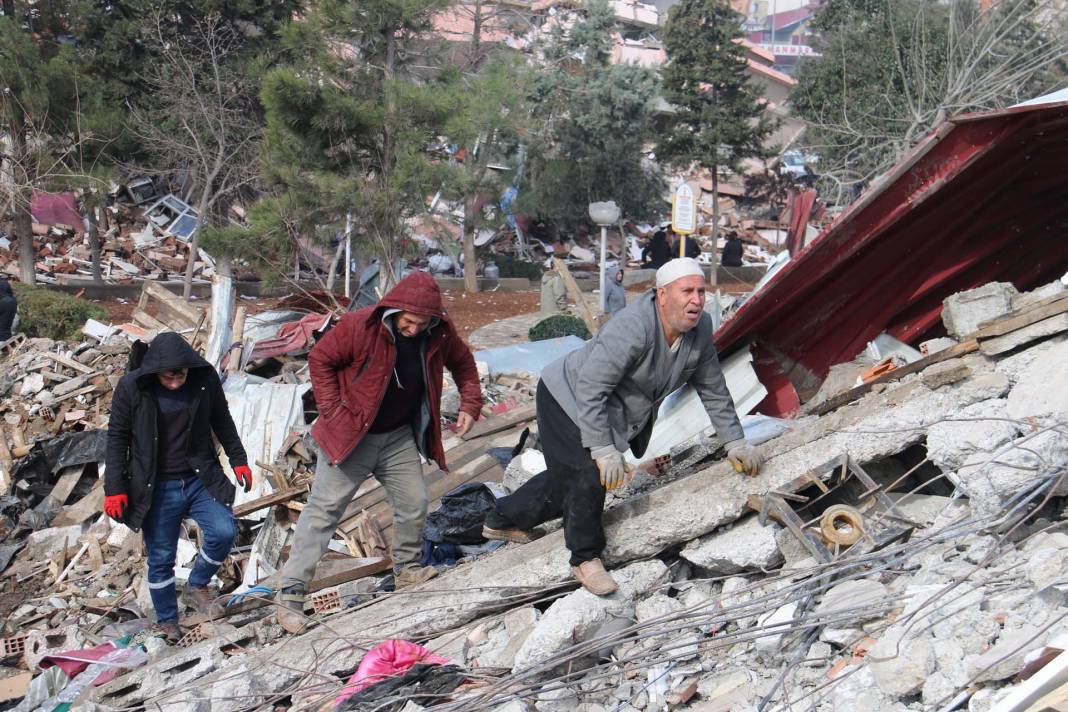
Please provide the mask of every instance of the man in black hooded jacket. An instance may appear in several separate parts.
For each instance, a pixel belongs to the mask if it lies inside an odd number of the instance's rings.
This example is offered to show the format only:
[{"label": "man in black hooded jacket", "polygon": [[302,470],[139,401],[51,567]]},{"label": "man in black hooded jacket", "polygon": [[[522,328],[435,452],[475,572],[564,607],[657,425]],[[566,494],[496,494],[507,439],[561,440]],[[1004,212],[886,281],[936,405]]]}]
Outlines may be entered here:
[{"label": "man in black hooded jacket", "polygon": [[232,512],[235,490],[217,459],[212,434],[222,445],[244,491],[249,492],[253,477],[217,373],[177,332],[163,332],[153,339],[138,367],[131,369],[120,381],[113,396],[107,443],[105,483],[105,512],[114,519],[142,532],[148,555],[148,584],[159,627],[172,641],[180,637],[174,569],[180,524],[187,514],[197,523],[203,541],[182,596],[183,604],[204,612],[213,600],[206,586],[229,552],[238,529]]}]

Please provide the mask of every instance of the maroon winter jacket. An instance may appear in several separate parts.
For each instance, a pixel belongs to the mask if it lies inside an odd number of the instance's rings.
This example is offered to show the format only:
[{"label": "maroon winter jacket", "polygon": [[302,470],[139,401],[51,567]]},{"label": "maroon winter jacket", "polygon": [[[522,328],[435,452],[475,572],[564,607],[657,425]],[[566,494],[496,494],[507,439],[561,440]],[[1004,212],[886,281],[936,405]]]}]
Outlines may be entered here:
[{"label": "maroon winter jacket", "polygon": [[333,465],[345,460],[362,439],[375,419],[389,384],[397,355],[392,333],[383,320],[384,311],[396,309],[434,317],[425,337],[425,355],[426,393],[430,416],[427,440],[428,455],[444,470],[446,466],[440,431],[440,405],[444,367],[448,367],[460,391],[461,403],[460,410],[477,419],[482,405],[479,377],[473,356],[443,309],[440,291],[432,276],[424,272],[415,272],[398,283],[377,305],[344,315],[336,326],[322,338],[310,352],[308,361],[315,398],[320,414],[312,427],[312,435]]}]

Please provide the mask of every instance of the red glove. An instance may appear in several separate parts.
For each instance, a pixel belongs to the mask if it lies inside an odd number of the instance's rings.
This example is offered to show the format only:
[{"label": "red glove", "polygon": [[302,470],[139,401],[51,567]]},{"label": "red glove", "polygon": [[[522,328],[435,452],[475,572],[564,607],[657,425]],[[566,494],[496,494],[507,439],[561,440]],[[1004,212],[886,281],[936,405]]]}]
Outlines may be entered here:
[{"label": "red glove", "polygon": [[233,468],[238,483],[241,484],[245,493],[251,492],[252,484],[252,472],[248,465],[238,465]]},{"label": "red glove", "polygon": [[124,517],[126,508],[128,507],[128,494],[118,494],[105,497],[105,501],[104,510],[107,515],[114,520],[121,523]]}]

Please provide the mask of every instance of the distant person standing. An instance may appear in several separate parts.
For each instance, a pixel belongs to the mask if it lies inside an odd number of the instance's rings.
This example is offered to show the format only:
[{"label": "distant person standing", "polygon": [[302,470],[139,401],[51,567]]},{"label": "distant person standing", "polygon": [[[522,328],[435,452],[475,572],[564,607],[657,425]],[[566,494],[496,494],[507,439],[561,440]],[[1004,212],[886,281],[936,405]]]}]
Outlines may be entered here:
[{"label": "distant person standing", "polygon": [[663,230],[659,230],[654,234],[649,243],[643,251],[642,258],[642,267],[650,269],[658,269],[672,259],[671,247],[668,242],[666,234]]},{"label": "distant person standing", "polygon": [[17,300],[10,284],[6,279],[0,278],[0,342],[6,341],[12,337],[12,327],[17,311]]},{"label": "distant person standing", "polygon": [[731,232],[728,237],[722,253],[722,265],[726,267],[741,267],[743,262],[744,247],[737,233]]},{"label": "distant person standing", "polygon": [[611,316],[622,310],[626,305],[626,296],[623,284],[623,268],[617,267],[612,271],[612,275],[610,279],[606,281],[604,300],[604,313]]},{"label": "distant person standing", "polygon": [[556,268],[554,260],[549,260],[549,269],[543,273],[541,283],[540,309],[541,315],[549,315],[567,312],[567,299],[566,288],[562,276]]}]

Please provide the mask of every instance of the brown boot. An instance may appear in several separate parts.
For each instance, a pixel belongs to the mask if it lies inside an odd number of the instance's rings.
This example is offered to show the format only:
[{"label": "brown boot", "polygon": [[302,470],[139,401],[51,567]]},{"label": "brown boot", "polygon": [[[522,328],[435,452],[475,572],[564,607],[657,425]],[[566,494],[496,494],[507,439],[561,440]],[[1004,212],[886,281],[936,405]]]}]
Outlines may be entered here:
[{"label": "brown boot", "polygon": [[177,621],[171,621],[158,622],[153,628],[153,632],[162,636],[169,645],[176,645],[182,637],[182,633]]},{"label": "brown boot", "polygon": [[618,586],[612,577],[604,568],[600,558],[583,562],[578,566],[572,566],[572,573],[585,589],[597,596],[606,596],[616,591]]},{"label": "brown boot", "polygon": [[495,529],[484,525],[482,532],[482,536],[489,540],[500,540],[520,544],[524,544],[532,542],[544,536],[546,531],[537,528],[529,530],[522,530],[517,528]]},{"label": "brown boot", "polygon": [[210,614],[211,606],[214,601],[214,596],[209,588],[202,586],[196,586],[187,584],[182,593],[181,598],[182,603],[196,612],[206,615]]},{"label": "brown boot", "polygon": [[288,632],[295,635],[300,635],[307,629],[308,617],[303,613],[305,594],[304,586],[292,586],[280,590],[275,596],[277,622]]},{"label": "brown boot", "polygon": [[435,577],[438,572],[432,566],[422,567],[415,565],[408,565],[401,568],[395,572],[395,589],[398,590],[406,587],[423,583]]}]

